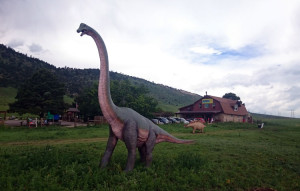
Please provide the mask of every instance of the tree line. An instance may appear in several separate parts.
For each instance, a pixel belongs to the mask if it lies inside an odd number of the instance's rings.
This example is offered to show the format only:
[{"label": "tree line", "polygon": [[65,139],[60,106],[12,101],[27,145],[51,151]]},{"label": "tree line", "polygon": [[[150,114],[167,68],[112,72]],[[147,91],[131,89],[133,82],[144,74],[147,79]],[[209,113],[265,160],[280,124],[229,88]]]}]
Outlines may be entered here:
[{"label": "tree line", "polygon": [[[18,112],[19,114],[30,113],[44,117],[47,112],[54,114],[62,114],[70,105],[65,104],[63,98],[66,92],[65,84],[61,82],[54,73],[44,69],[41,69],[35,73],[19,87],[17,92],[16,101],[10,105],[10,112]],[[121,107],[129,107],[147,117],[151,117],[154,112],[158,111],[158,101],[146,94],[150,91],[144,86],[135,86],[128,80],[111,80],[111,90],[112,98],[115,104]],[[73,105],[77,105],[84,119],[91,118],[97,115],[102,115],[98,100],[98,84],[94,82],[94,85],[85,89],[80,94],[76,96]]]},{"label": "tree line", "polygon": [[[35,73],[19,87],[15,102],[9,105],[11,112],[17,112],[21,114],[28,113],[39,115],[40,117],[44,117],[47,112],[54,114],[62,114],[70,105],[64,104],[64,96],[66,92],[65,84],[60,81],[54,73],[44,69],[41,69]],[[132,84],[129,80],[111,80],[111,91],[112,99],[117,106],[124,107],[128,107],[147,117],[153,117],[153,113],[162,110],[156,106],[158,106],[158,101],[148,95],[149,91],[145,86],[141,85],[137,86]],[[84,119],[92,118],[97,115],[103,115],[98,101],[98,83],[94,83],[94,85],[85,89],[76,97],[73,105],[77,105]],[[234,100],[240,100],[240,97],[233,93],[227,93],[222,97]]]}]

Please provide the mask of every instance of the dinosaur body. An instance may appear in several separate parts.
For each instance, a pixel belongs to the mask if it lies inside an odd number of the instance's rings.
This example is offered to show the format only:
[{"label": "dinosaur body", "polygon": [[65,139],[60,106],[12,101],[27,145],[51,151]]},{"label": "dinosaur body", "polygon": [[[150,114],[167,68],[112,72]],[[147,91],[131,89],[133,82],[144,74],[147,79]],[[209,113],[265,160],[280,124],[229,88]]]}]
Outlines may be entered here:
[{"label": "dinosaur body", "polygon": [[194,142],[189,140],[184,140],[178,139],[156,125],[151,121],[130,108],[118,107],[114,104],[111,98],[110,89],[109,67],[107,50],[103,40],[99,34],[93,29],[85,24],[82,23],[77,31],[79,34],[81,31],[81,36],[86,34],[93,38],[97,46],[100,59],[100,66],[101,70],[99,79],[98,94],[99,103],[103,114],[109,124],[109,136],[105,153],[100,163],[100,167],[105,167],[108,163],[119,139],[125,142],[128,153],[127,163],[125,171],[129,171],[134,168],[136,152],[136,148],[138,148],[140,155],[142,161],[146,163],[146,167],[150,165],[152,161],[152,154],[155,144],[162,142],[167,142],[187,144]]},{"label": "dinosaur body", "polygon": [[204,133],[204,129],[206,126],[202,123],[198,121],[194,122],[192,122],[184,126],[187,127],[192,127],[193,129],[193,134],[195,134],[196,130],[198,130],[202,133]]}]

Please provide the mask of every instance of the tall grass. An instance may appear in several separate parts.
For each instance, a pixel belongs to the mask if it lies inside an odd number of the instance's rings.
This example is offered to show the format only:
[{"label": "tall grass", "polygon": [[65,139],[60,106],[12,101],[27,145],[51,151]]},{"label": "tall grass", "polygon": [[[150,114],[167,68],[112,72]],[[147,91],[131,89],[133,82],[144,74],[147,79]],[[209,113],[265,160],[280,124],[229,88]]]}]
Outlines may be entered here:
[{"label": "tall grass", "polygon": [[[299,130],[300,120],[291,121],[287,120],[271,120],[266,122],[264,129],[258,129],[256,125],[237,123],[220,123],[207,126],[204,134],[191,134],[192,129],[187,129],[180,125],[170,125],[161,127],[179,138],[192,139],[197,142],[191,145],[183,145],[167,143],[161,143],[155,146],[153,154],[153,165],[149,168],[145,168],[139,161],[138,154],[135,169],[128,174],[122,173],[126,164],[127,152],[124,142],[119,142],[115,150],[110,163],[106,169],[99,169],[98,164],[106,146],[106,139],[100,139],[108,136],[107,126],[95,127],[61,128],[57,127],[32,129],[14,129],[2,128],[0,134],[0,187],[4,190],[249,190],[260,187],[271,188],[278,190],[300,190],[300,128]],[[67,140],[77,140],[78,142],[56,144],[52,141]],[[87,140],[93,140],[99,137],[99,142],[90,142]],[[33,143],[26,146],[20,142],[29,142]],[[86,142],[79,141],[84,138]],[[46,141],[41,144],[40,140]]]}]

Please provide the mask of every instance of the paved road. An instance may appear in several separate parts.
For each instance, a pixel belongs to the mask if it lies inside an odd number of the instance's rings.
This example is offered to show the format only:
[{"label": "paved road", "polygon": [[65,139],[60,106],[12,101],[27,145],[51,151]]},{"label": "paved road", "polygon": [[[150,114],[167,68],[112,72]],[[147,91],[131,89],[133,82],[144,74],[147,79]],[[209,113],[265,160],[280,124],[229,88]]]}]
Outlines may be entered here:
[{"label": "paved road", "polygon": [[25,126],[27,124],[26,120],[5,120],[5,123],[3,124],[10,126]]}]

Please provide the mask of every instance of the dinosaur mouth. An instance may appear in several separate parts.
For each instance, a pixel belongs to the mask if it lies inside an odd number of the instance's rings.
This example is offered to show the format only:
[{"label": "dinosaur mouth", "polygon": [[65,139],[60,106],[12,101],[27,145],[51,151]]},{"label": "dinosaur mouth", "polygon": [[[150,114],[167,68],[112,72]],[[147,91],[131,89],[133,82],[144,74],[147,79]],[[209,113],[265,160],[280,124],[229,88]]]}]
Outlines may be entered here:
[{"label": "dinosaur mouth", "polygon": [[82,36],[86,34],[87,34],[87,30],[85,29],[80,30],[82,31],[77,30],[78,34],[79,33],[81,32],[80,36]]}]

